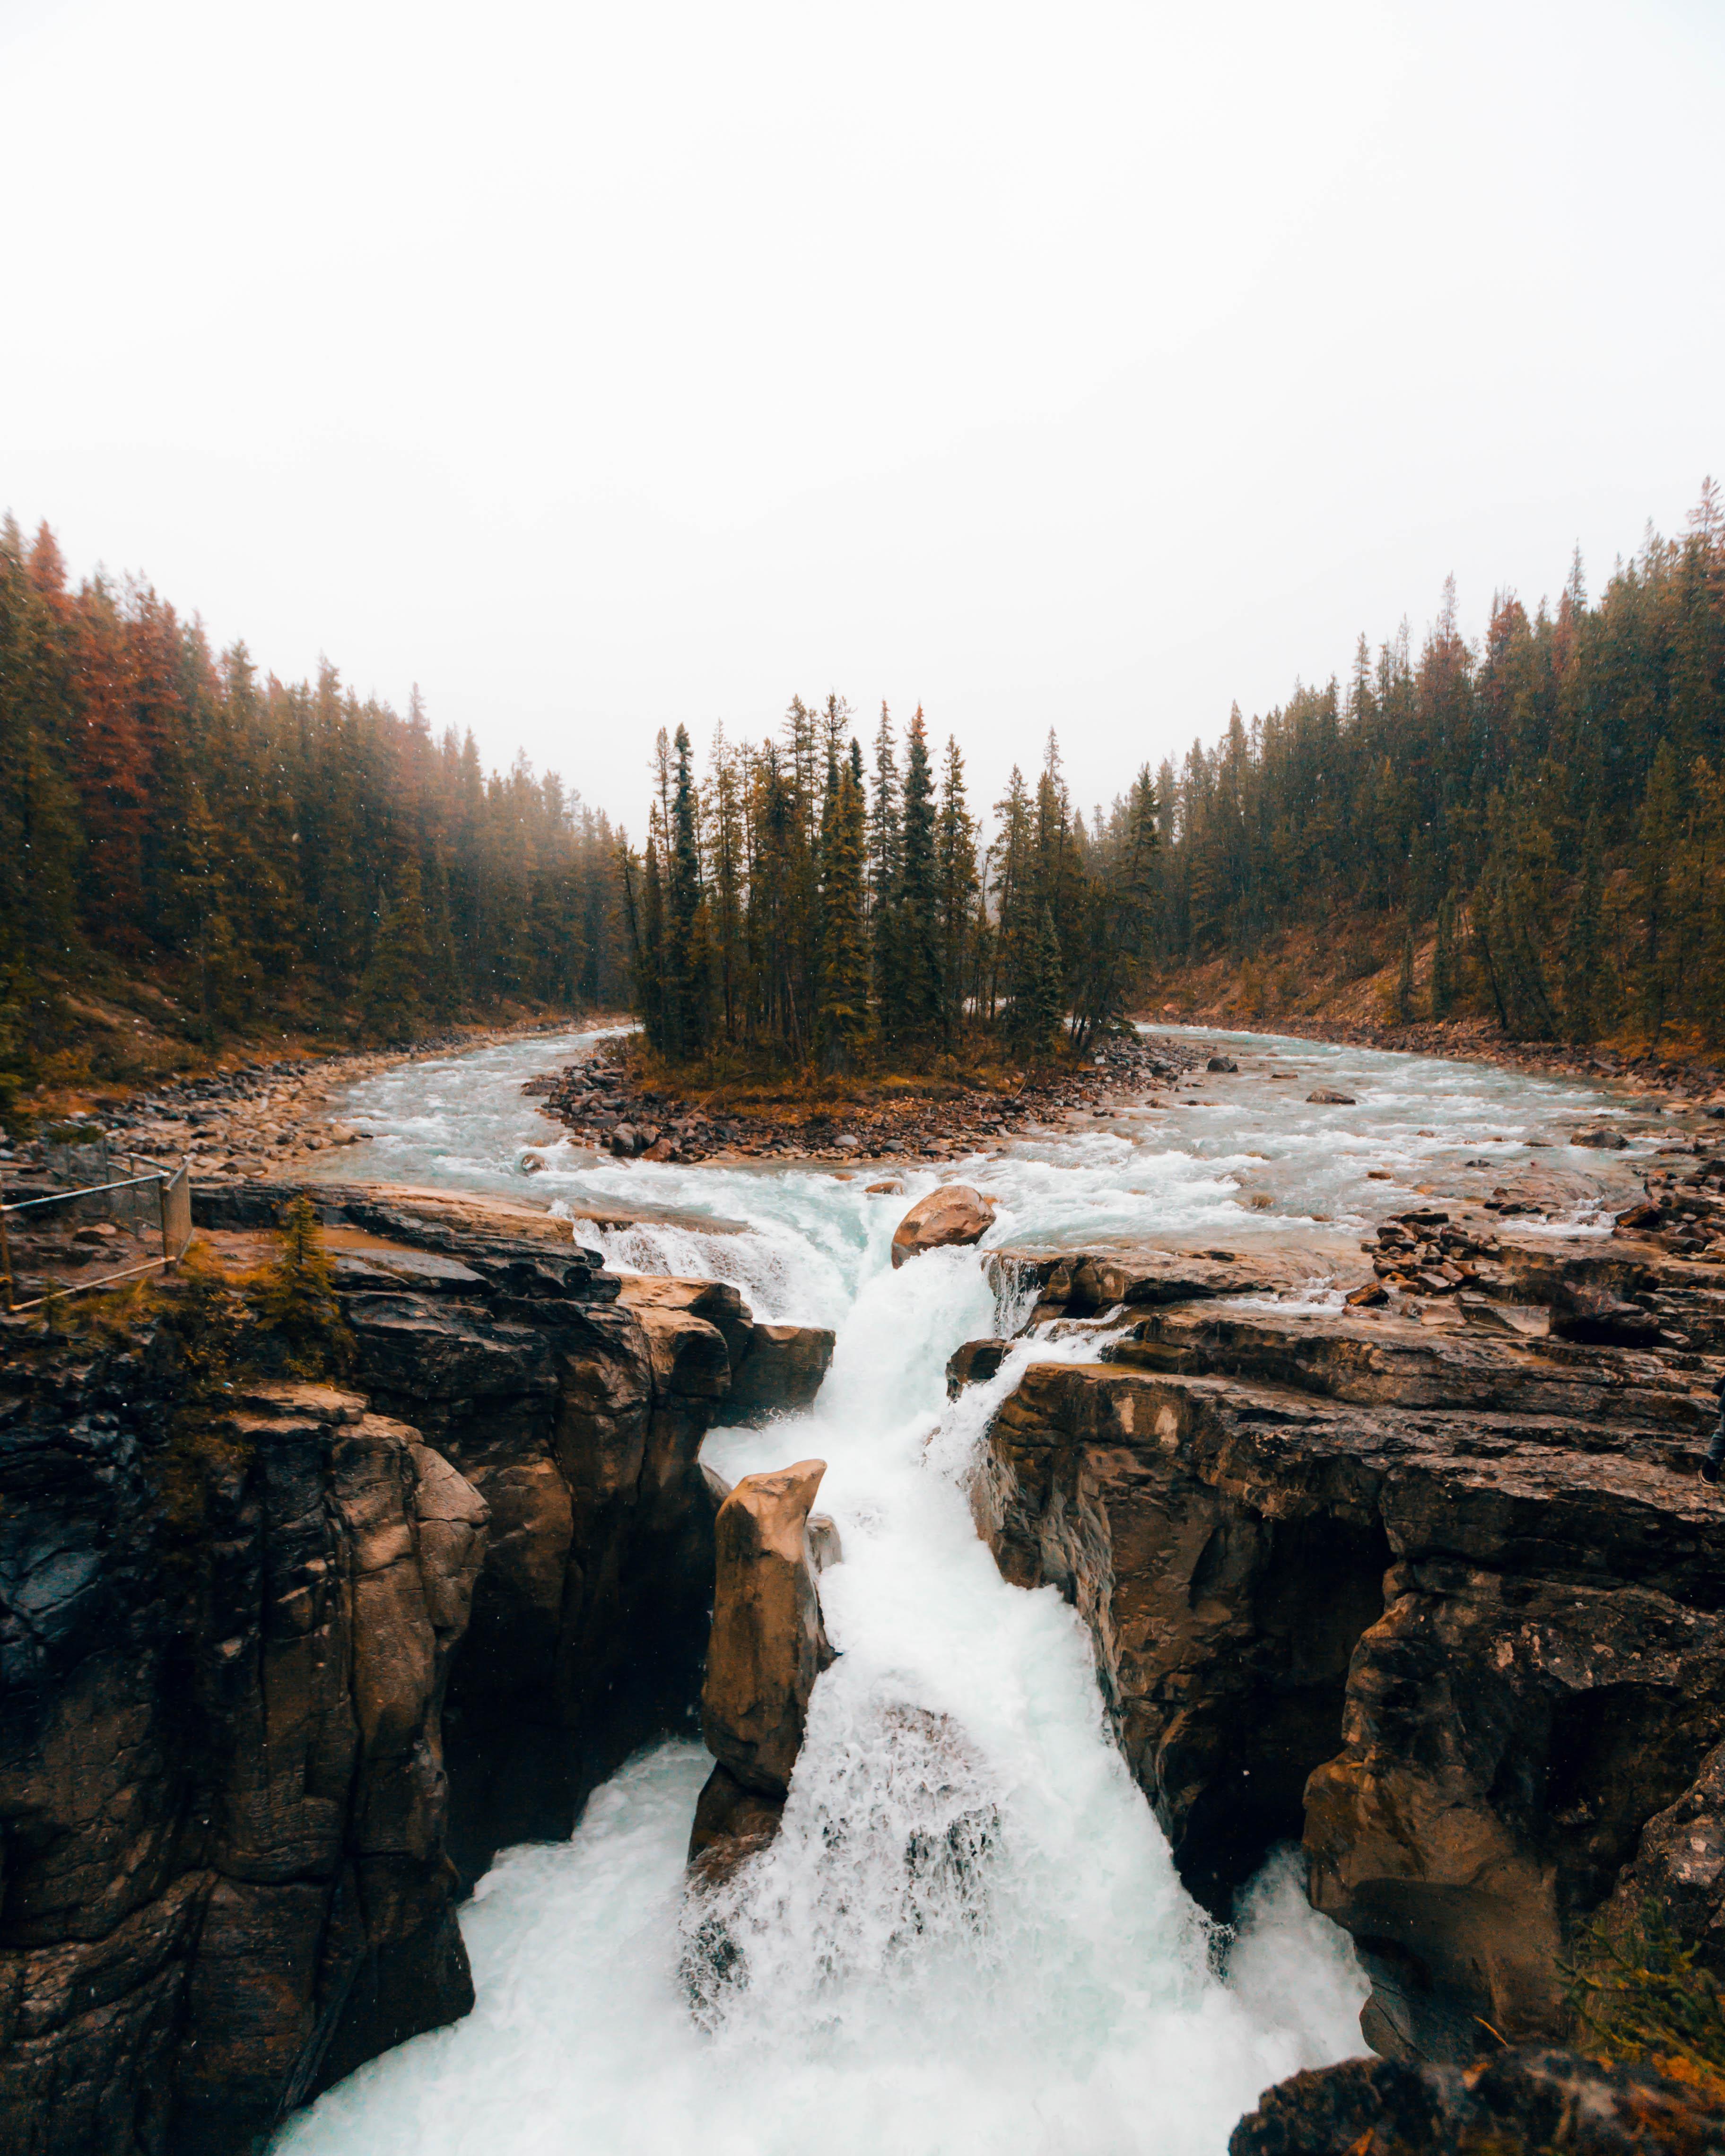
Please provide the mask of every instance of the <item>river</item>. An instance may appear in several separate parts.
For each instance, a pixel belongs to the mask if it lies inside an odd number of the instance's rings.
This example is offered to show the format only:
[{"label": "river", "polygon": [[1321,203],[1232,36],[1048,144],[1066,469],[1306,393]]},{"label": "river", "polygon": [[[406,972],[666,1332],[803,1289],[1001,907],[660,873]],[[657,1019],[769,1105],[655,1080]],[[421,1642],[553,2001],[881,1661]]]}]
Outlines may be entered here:
[{"label": "river", "polygon": [[[740,1876],[724,1909],[747,1980],[716,1979],[687,1927],[680,1875],[695,1798],[711,1763],[694,1743],[666,1741],[637,1758],[593,1797],[570,1841],[505,1851],[462,1912],[479,1999],[472,2015],[367,2065],[285,2126],[274,2148],[303,2156],[1219,2156],[1235,2121],[1270,2082],[1360,2050],[1356,2015],[1365,1993],[1348,1939],[1307,1907],[1294,1854],[1276,1856],[1244,1898],[1232,1938],[1216,1936],[1178,1883],[1161,1831],[1105,1732],[1085,1632],[1055,1592],[1007,1587],[969,1521],[963,1475],[988,1418],[1031,1358],[1093,1356],[1096,1342],[1021,1342],[995,1379],[946,1402],[942,1366],[954,1346],[1023,1315],[998,1312],[973,1251],[936,1252],[894,1272],[889,1238],[909,1199],[961,1174],[1000,1200],[991,1245],[1135,1236],[1246,1245],[1267,1234],[1339,1251],[1425,1184],[1461,1190],[1533,1165],[1575,1185],[1552,1227],[1604,1234],[1634,1163],[1663,1136],[1656,1115],[1595,1087],[1457,1064],[1256,1036],[1206,1034],[1244,1066],[1116,1118],[1083,1118],[967,1163],[910,1173],[897,1200],[826,1169],[603,1163],[556,1137],[519,1086],[579,1051],[593,1036],[543,1038],[391,1070],[355,1087],[339,1112],[370,1134],[368,1176],[550,1199],[633,1197],[747,1228],[579,1229],[617,1266],[732,1279],[761,1317],[834,1325],[834,1363],[814,1412],[754,1431],[715,1432],[702,1455],[727,1477],[813,1455],[829,1462],[819,1504],[838,1520],[845,1558],[821,1584],[837,1664],[818,1682],[780,1840]],[[1568,1134],[1613,1116],[1635,1137],[1625,1154],[1572,1152]],[[1309,1103],[1316,1086],[1354,1095],[1351,1106]]]}]

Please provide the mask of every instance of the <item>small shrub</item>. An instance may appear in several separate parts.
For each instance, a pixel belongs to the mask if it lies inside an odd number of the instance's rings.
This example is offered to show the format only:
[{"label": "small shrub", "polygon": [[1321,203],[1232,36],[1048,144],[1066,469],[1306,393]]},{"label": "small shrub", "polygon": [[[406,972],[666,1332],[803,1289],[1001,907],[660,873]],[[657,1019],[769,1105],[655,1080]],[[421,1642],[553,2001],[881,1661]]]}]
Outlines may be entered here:
[{"label": "small shrub", "polygon": [[1579,1961],[1571,1970],[1567,2005],[1584,2048],[1596,2048],[1607,2057],[1641,2063],[1696,2087],[1713,2102],[1725,2102],[1725,1996],[1715,1975],[1697,1966],[1697,1946],[1684,1943],[1661,1911],[1645,1911],[1630,1927],[1609,1932],[1597,1923],[1586,1936]]},{"label": "small shrub", "polygon": [[352,1337],[341,1317],[336,1295],[334,1265],[322,1243],[321,1223],[309,1199],[302,1192],[285,1209],[282,1217],[282,1249],[277,1259],[250,1276],[246,1283],[247,1302],[262,1336],[259,1346],[266,1359],[295,1378],[312,1379],[338,1374],[350,1367],[356,1350]]},{"label": "small shrub", "polygon": [[166,1560],[171,1569],[185,1573],[206,1538],[211,1483],[246,1471],[250,1450],[236,1439],[228,1422],[235,1389],[245,1368],[243,1345],[249,1317],[235,1282],[206,1246],[194,1242],[179,1264],[172,1291],[157,1296],[162,1327],[175,1356],[177,1395],[159,1470],[158,1486],[166,1531]]}]

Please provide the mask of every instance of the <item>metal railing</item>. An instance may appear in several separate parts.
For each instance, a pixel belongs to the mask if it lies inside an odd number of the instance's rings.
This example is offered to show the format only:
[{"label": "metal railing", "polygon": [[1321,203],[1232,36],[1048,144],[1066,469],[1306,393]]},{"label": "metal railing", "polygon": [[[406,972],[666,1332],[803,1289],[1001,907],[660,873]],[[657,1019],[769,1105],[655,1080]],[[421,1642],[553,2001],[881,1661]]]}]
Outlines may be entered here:
[{"label": "metal railing", "polygon": [[[0,1277],[3,1277],[6,1312],[14,1315],[64,1297],[167,1269],[182,1257],[193,1237],[188,1163],[172,1170],[162,1169],[0,1204]],[[74,1219],[125,1219],[138,1232],[160,1234],[160,1253],[107,1272],[21,1298],[14,1265],[13,1222],[50,1208],[62,1208]]]}]

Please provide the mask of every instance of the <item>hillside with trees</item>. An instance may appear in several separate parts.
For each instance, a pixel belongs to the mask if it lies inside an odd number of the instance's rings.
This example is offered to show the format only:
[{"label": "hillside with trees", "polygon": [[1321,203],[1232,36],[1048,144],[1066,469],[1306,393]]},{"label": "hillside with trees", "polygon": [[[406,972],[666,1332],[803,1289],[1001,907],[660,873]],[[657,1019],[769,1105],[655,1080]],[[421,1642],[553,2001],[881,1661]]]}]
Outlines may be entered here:
[{"label": "hillside with trees", "polygon": [[881,1066],[911,1069],[995,1046],[1024,1060],[1085,1041],[1130,1009],[1204,987],[1212,1013],[1258,1024],[1337,1012],[1353,982],[1374,981],[1368,1014],[1383,1022],[1486,1020],[1511,1040],[1621,1043],[1661,1050],[1725,1043],[1725,514],[1710,482],[1681,539],[1649,538],[1590,603],[1578,559],[1554,607],[1499,594],[1477,649],[1461,635],[1452,588],[1417,654],[1405,624],[1373,651],[1362,635],[1349,671],[1247,722],[1236,706],[1224,734],[1085,817],[1069,798],[1054,735],[1034,785],[1014,770],[983,845],[955,741],[936,757],[919,710],[900,741],[885,709],[866,756],[843,701],[793,701],[778,737],[751,747],[716,740],[700,774],[685,730],[660,738],[645,849],[630,865],[625,899],[649,1040],[672,1066],[743,1056],[834,1073]]},{"label": "hillside with trees", "polygon": [[1725,1042],[1725,512],[1710,481],[1681,539],[1649,537],[1590,603],[1578,559],[1554,608],[1499,595],[1479,649],[1459,634],[1452,590],[1416,655],[1405,626],[1373,652],[1362,637],[1346,679],[1296,690],[1286,704],[1247,723],[1236,708],[1221,742],[1162,767],[1156,975],[1165,988],[1220,960],[1244,1021],[1315,1009],[1330,978],[1386,970],[1393,980],[1384,1017],[1447,1019],[1471,1013],[1494,1019],[1511,1039],[1585,1042],[1608,1038],[1655,1049]]},{"label": "hillside with trees", "polygon": [[96,578],[70,589],[58,545],[45,525],[28,544],[10,519],[0,529],[0,1098],[30,1081],[144,1075],[127,1044],[131,1027],[203,1047],[290,1031],[337,1044],[404,1041],[453,1021],[624,1004],[629,993],[614,834],[552,774],[485,773],[471,736],[434,736],[416,694],[405,716],[345,688],[326,664],[315,682],[289,685],[259,673],[243,643],[213,654],[201,630],[147,587]]}]

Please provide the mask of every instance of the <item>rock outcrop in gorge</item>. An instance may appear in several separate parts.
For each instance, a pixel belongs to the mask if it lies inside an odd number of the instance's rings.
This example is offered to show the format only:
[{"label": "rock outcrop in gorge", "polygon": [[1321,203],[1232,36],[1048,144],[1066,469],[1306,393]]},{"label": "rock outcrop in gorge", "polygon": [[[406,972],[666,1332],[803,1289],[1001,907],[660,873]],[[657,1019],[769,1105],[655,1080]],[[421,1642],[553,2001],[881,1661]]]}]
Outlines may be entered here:
[{"label": "rock outcrop in gorge", "polygon": [[[1303,1837],[1314,1903],[1350,1931],[1374,1985],[1362,2023],[1373,2049],[1404,2059],[1466,2062],[1482,2044],[1561,2035],[1566,1961],[1615,1894],[1651,1895],[1720,1948],[1717,1866],[1685,1878],[1689,1824],[1717,1833],[1719,1744],[1725,1737],[1725,1503],[1697,1478],[1719,1364],[1673,1342],[1713,1342],[1712,1296],[1685,1264],[1651,1245],[1513,1238],[1506,1229],[1478,1284],[1482,1302],[1543,1315],[1527,1333],[1474,1322],[1454,1304],[1343,1314],[1229,1306],[1271,1264],[1145,1252],[1034,1260],[1045,1316],[1135,1305],[1145,1312],[1093,1364],[1034,1364],[995,1418],[975,1494],[979,1521],[1009,1579],[1058,1584],[1090,1626],[1105,1697],[1127,1759],[1166,1828],[1187,1883],[1219,1912],[1273,1843]],[[1621,1306],[1660,1314],[1658,1352],[1610,1342]]]},{"label": "rock outcrop in gorge", "polygon": [[716,1763],[699,1799],[689,1851],[701,1885],[721,1880],[775,1835],[802,1742],[814,1682],[834,1658],[822,1620],[816,1574],[838,1554],[832,1523],[810,1516],[826,1463],[809,1459],[776,1472],[747,1476],[726,1495],[717,1514],[712,1626],[701,1697],[702,1735]]},{"label": "rock outcrop in gorge", "polygon": [[[715,1493],[696,1457],[715,1422],[753,1420],[812,1400],[831,1358],[833,1334],[822,1329],[755,1324],[737,1291],[723,1284],[611,1275],[552,1216],[471,1199],[343,1186],[312,1189],[336,1259],[343,1310],[359,1348],[355,1376],[379,1408],[412,1420],[483,1496],[491,1512],[490,1548],[475,1592],[471,1630],[449,1686],[444,1720],[452,1795],[451,1853],[470,1881],[506,1843],[567,1836],[588,1794],[655,1731],[689,1727],[700,1685],[712,1593]],[[204,1201],[210,1224],[242,1230],[272,1219],[285,1193],[251,1185]]]}]

